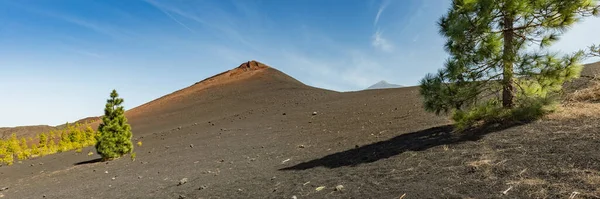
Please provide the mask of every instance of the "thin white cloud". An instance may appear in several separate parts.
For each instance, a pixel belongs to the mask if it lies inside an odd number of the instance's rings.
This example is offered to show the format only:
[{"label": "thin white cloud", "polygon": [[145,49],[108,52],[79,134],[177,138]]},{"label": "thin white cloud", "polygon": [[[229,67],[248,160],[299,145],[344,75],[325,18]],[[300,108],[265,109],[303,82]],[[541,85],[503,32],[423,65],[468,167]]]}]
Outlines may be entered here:
[{"label": "thin white cloud", "polygon": [[375,25],[377,25],[379,21],[380,17],[381,16],[383,12],[389,4],[389,1],[388,0],[384,0],[381,4],[375,17],[374,24]]},{"label": "thin white cloud", "polygon": [[146,2],[153,6],[162,12],[166,15],[172,20],[186,29],[193,33],[197,33],[195,31],[185,24],[178,20],[167,11],[168,10],[163,9],[163,7],[157,3],[151,0],[146,0]]},{"label": "thin white cloud", "polygon": [[382,31],[378,30],[374,33],[374,34],[372,38],[372,45],[376,48],[382,51],[387,52],[392,52],[394,47],[393,46],[389,41],[382,36]]},{"label": "thin white cloud", "polygon": [[[66,15],[67,14],[53,12],[49,10],[41,9],[34,7],[30,6],[26,6],[18,4],[11,4],[14,6],[22,9],[29,12],[53,18],[67,22],[95,32],[101,34],[109,36],[115,39],[123,39],[127,37],[128,33],[124,32],[116,27],[105,24],[101,24],[90,21],[79,17]],[[131,33],[128,34],[131,35]]]},{"label": "thin white cloud", "polygon": [[[247,38],[248,36],[239,30],[236,17],[231,16],[229,13],[223,11],[216,7],[211,7],[211,15],[216,15],[215,19],[211,20],[201,17],[201,13],[197,13],[197,12],[193,10],[201,10],[199,9],[188,9],[193,7],[196,5],[185,5],[186,7],[182,9],[183,5],[169,5],[159,4],[154,1],[153,5],[159,9],[165,12],[169,12],[182,17],[196,22],[206,27],[212,31],[216,31],[216,35],[220,37],[224,37],[238,42],[242,44],[247,47],[251,48],[256,51],[260,51],[260,49],[256,48],[256,43],[254,43]],[[152,4],[152,0],[148,0],[146,1]],[[183,24],[182,25],[189,27]]]}]

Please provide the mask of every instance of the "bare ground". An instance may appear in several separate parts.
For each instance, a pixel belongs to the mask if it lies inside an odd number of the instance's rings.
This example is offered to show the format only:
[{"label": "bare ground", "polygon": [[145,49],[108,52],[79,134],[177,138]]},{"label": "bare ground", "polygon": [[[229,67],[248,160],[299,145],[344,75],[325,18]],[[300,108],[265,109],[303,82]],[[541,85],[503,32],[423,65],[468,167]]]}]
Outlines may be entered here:
[{"label": "bare ground", "polygon": [[[143,141],[143,146],[134,148],[138,157],[133,161],[128,157],[109,162],[95,162],[99,156],[86,154],[94,148],[86,148],[82,153],[68,152],[39,158],[0,168],[0,188],[7,187],[0,195],[6,198],[290,198],[411,198],[570,198],[600,198],[600,119],[593,114],[586,117],[566,117],[558,113],[543,120],[527,124],[490,127],[467,134],[454,134],[448,119],[423,112],[417,87],[341,93],[308,87],[273,69],[263,69],[250,77],[220,85],[182,92],[175,98],[164,98],[160,104],[149,104],[128,112],[134,133],[134,141]],[[187,182],[179,185],[182,178],[187,178]],[[334,190],[339,185],[344,187],[340,190]]]}]

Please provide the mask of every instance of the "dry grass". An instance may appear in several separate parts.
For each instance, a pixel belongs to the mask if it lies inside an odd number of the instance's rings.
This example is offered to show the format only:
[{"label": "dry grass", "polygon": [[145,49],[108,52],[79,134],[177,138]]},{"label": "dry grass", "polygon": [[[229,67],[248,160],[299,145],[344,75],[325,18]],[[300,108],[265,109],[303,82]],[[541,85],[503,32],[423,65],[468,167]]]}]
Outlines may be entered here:
[{"label": "dry grass", "polygon": [[581,118],[590,118],[595,119],[600,118],[600,78],[593,78],[591,85],[583,89],[572,92],[574,93],[569,93],[565,98],[565,102],[553,113],[545,117],[551,120],[565,120]]},{"label": "dry grass", "polygon": [[571,102],[600,102],[600,77],[595,78],[591,80],[591,85],[586,88],[579,90],[577,90],[572,93],[568,94],[568,96],[566,96],[566,100],[568,103]]},{"label": "dry grass", "polygon": [[480,168],[486,166],[491,166],[492,164],[492,160],[488,159],[481,159],[483,160],[479,160],[470,162],[469,161],[467,165],[474,168]]},{"label": "dry grass", "polygon": [[561,106],[553,113],[546,116],[547,119],[554,120],[566,120],[582,118],[600,118],[600,103],[574,102],[576,103],[566,104]]},{"label": "dry grass", "polygon": [[523,179],[515,181],[511,181],[506,184],[517,185],[528,185],[530,186],[543,185],[547,183],[545,180],[536,178],[532,178],[534,179]]}]

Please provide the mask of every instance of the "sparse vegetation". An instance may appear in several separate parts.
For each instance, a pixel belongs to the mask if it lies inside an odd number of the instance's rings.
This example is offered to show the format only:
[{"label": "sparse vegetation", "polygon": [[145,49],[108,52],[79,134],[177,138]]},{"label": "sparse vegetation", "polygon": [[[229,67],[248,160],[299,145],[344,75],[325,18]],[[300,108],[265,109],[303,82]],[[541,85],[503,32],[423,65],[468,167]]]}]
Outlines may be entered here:
[{"label": "sparse vegetation", "polygon": [[131,140],[132,136],[131,128],[127,121],[127,119],[124,114],[125,110],[121,104],[125,101],[121,98],[118,98],[118,94],[115,89],[110,93],[110,97],[107,101],[105,108],[105,114],[102,118],[102,122],[98,128],[98,136],[96,146],[97,153],[102,156],[103,161],[122,157],[124,154],[133,152],[133,145]]},{"label": "sparse vegetation", "polygon": [[[69,125],[64,129],[59,132],[52,131],[45,133],[41,133],[29,138],[23,137],[19,141],[16,134],[12,134],[10,138],[5,140],[0,140],[0,164],[10,165],[14,163],[15,157],[19,160],[23,160],[57,153],[58,152],[63,152],[73,150],[80,151],[83,147],[92,146],[96,143],[95,137],[95,133],[89,125],[84,129],[82,124],[78,124],[74,125]],[[34,137],[38,141],[34,143]],[[59,141],[57,146],[55,140]]]},{"label": "sparse vegetation", "polygon": [[132,161],[135,161],[136,157],[136,153],[134,152],[130,154],[132,155],[130,156]]},{"label": "sparse vegetation", "polygon": [[[547,52],[546,48],[559,39],[560,34],[584,17],[600,14],[596,1],[583,0],[569,1],[550,0],[542,1],[508,0],[484,0],[476,1],[454,0],[451,9],[440,21],[440,33],[448,39],[445,48],[451,55],[444,68],[436,74],[428,74],[421,82],[421,94],[424,98],[425,110],[437,113],[451,113],[459,128],[465,128],[476,124],[511,120],[534,120],[553,110],[558,94],[564,83],[578,77],[582,68],[580,62],[586,55],[581,51],[559,58],[556,53]],[[533,45],[539,46],[539,51],[530,50]]]},{"label": "sparse vegetation", "polygon": [[600,78],[595,78],[590,81],[591,85],[583,89],[572,92],[565,96],[565,101],[562,106],[560,106],[556,112],[548,116],[549,119],[558,120],[564,120],[580,118],[585,118],[592,119],[600,117]]}]

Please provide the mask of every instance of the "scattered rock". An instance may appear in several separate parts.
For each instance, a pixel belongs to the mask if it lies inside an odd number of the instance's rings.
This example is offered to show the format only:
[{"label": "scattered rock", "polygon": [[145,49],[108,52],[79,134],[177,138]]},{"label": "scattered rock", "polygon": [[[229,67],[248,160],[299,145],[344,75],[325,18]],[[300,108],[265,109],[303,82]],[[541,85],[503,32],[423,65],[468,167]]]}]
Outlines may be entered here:
[{"label": "scattered rock", "polygon": [[190,144],[190,148],[194,148],[194,145],[192,144]]},{"label": "scattered rock", "polygon": [[105,174],[108,174],[110,172],[106,171],[105,170]]},{"label": "scattered rock", "polygon": [[225,161],[222,159],[218,162],[222,162],[221,163]]},{"label": "scattered rock", "polygon": [[31,167],[35,166],[33,165],[35,164],[30,164]]},{"label": "scattered rock", "polygon": [[39,165],[44,165],[44,163],[40,162]]},{"label": "scattered rock", "polygon": [[182,127],[180,125],[178,128],[177,126],[177,130],[181,130]]},{"label": "scattered rock", "polygon": [[316,111],[312,113],[313,116],[317,115],[317,112]]},{"label": "scattered rock", "polygon": [[320,191],[326,188],[324,187],[326,186],[320,186],[315,189],[316,191]]},{"label": "scattered rock", "polygon": [[185,184],[188,182],[188,178],[184,178],[180,180],[178,184],[178,186]]},{"label": "scattered rock", "polygon": [[203,190],[209,188],[205,185],[201,186],[197,189],[199,190]]},{"label": "scattered rock", "polygon": [[179,197],[177,198],[181,199],[185,199],[187,197],[183,195],[179,195]]},{"label": "scattered rock", "polygon": [[4,191],[9,189],[9,187],[2,187],[1,189],[0,187],[0,191]]},{"label": "scattered rock", "polygon": [[275,180],[276,178],[274,175],[271,179],[271,180]]},{"label": "scattered rock", "polygon": [[304,145],[300,145],[297,147],[301,148],[305,148],[305,146]]},{"label": "scattered rock", "polygon": [[138,179],[141,179],[142,177],[143,176],[138,176]]},{"label": "scattered rock", "polygon": [[117,177],[112,177],[112,180],[115,180],[116,178]]},{"label": "scattered rock", "polygon": [[46,198],[46,195],[41,196],[44,198]]},{"label": "scattered rock", "polygon": [[286,113],[282,113],[282,115],[286,115]]},{"label": "scattered rock", "polygon": [[297,199],[297,196],[293,195],[295,196],[292,196],[292,199]]},{"label": "scattered rock", "polygon": [[334,190],[337,191],[341,191],[345,188],[344,187],[343,185],[340,185],[336,186]]},{"label": "scattered rock", "polygon": [[238,189],[239,193],[240,192],[244,191],[242,189]]}]

